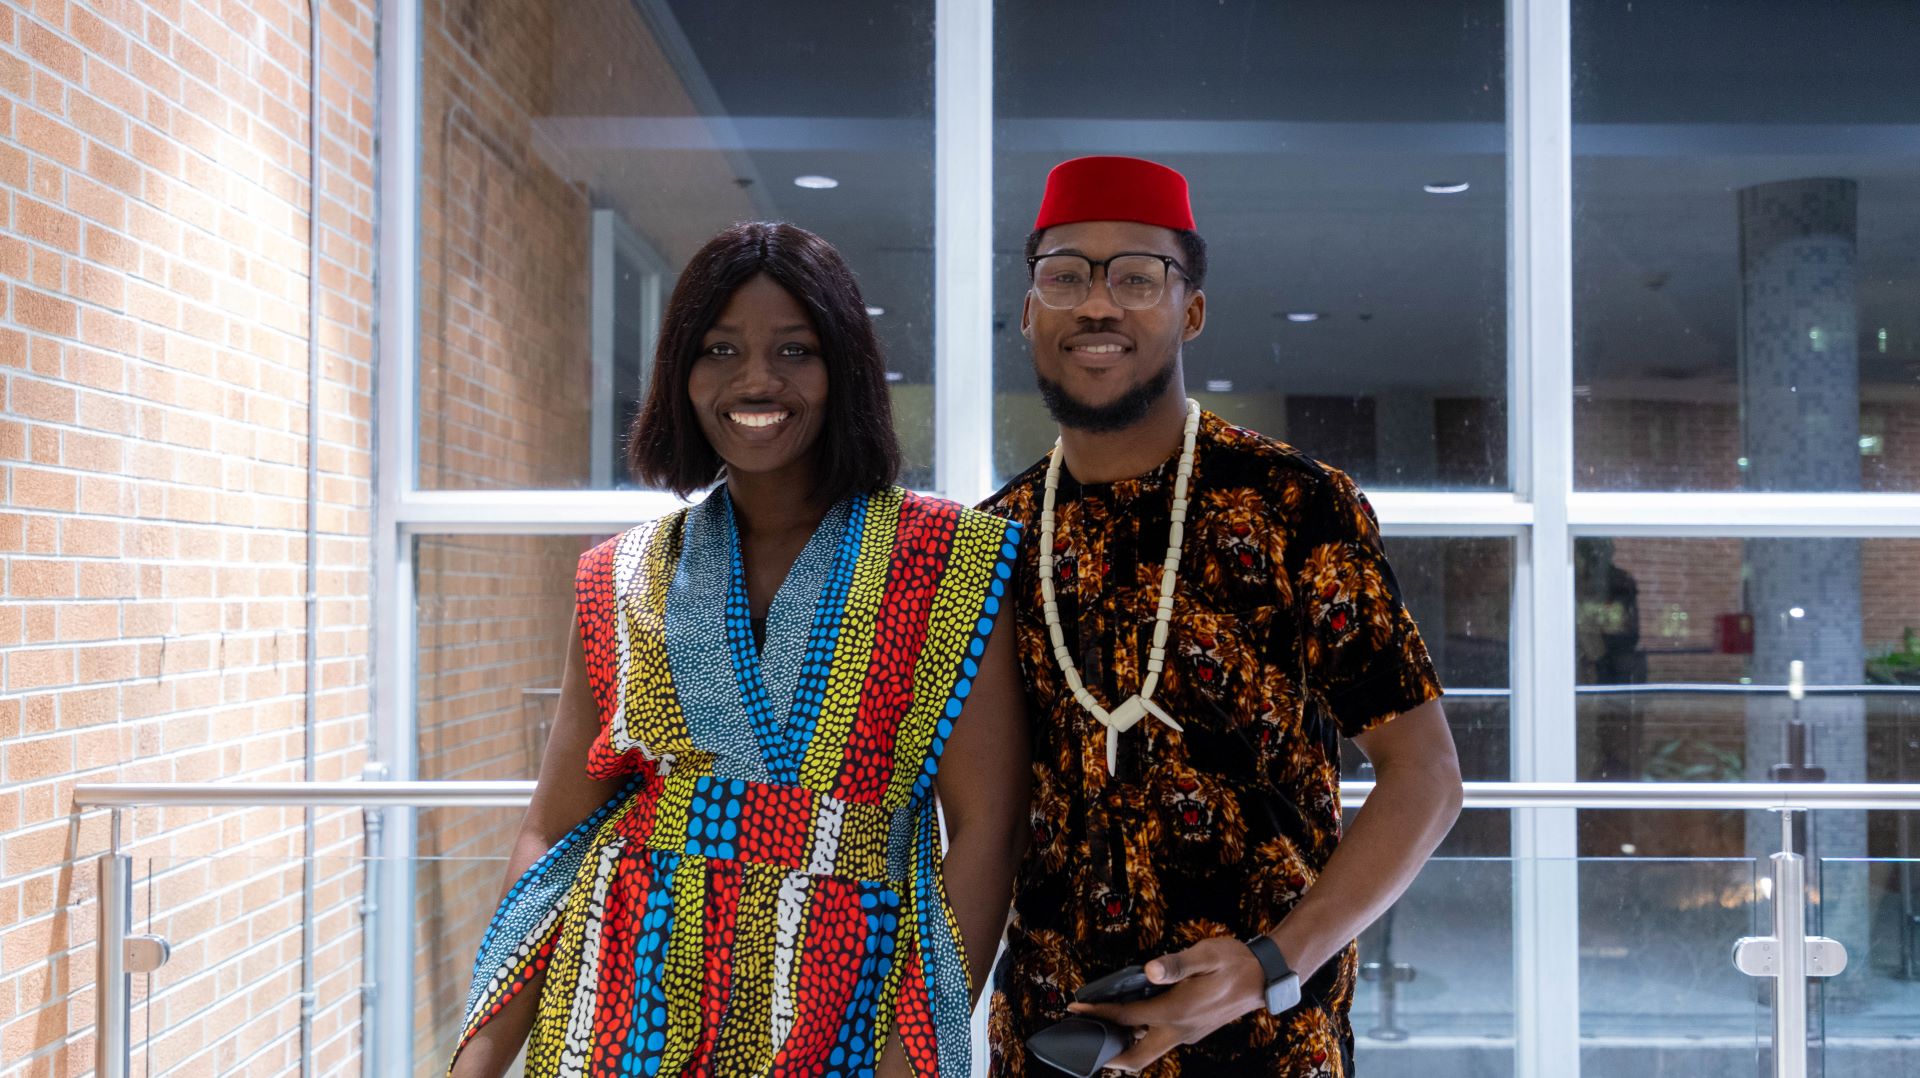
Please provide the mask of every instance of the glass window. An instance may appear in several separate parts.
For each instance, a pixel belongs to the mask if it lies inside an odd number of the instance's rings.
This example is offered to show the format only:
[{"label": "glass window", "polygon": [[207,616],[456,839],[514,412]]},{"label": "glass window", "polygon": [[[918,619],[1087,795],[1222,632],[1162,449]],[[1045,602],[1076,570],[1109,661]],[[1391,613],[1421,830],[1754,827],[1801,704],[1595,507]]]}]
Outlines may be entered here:
[{"label": "glass window", "polygon": [[[572,634],[574,572],[578,557],[599,539],[585,536],[434,535],[414,539],[418,777],[424,780],[531,779],[537,777]],[[504,886],[505,863],[524,812],[518,808],[472,809],[421,810],[417,819],[416,899],[419,924],[415,964],[422,990],[415,995],[424,1032],[415,1044],[422,1068],[445,1065],[462,1010],[473,955]]]},{"label": "glass window", "polygon": [[[1408,609],[1414,617],[1448,695],[1443,703],[1453,730],[1464,777],[1470,780],[1503,780],[1509,776],[1509,665],[1513,544],[1506,538],[1440,538],[1391,536],[1386,539],[1387,554]],[[1358,756],[1349,759],[1349,777],[1364,777]]]},{"label": "glass window", "polygon": [[[1584,780],[1694,782],[1748,781],[1913,782],[1920,778],[1920,540],[1821,538],[1621,538],[1586,538],[1576,541],[1579,777]],[[1585,812],[1581,824],[1583,853],[1602,856],[1736,857],[1778,849],[1778,822],[1761,814],[1695,812],[1663,813]],[[1897,814],[1830,812],[1819,814],[1815,854],[1913,857],[1912,839],[1900,831]]]},{"label": "glass window", "polygon": [[994,296],[995,470],[1006,478],[1043,455],[1055,431],[1038,397],[1018,319],[1026,282],[1024,246],[1049,168],[1065,158],[1102,152],[1150,156],[1190,177],[1197,228],[1209,240],[1208,326],[1184,351],[1188,392],[1229,419],[1298,445],[1374,487],[1504,487],[1507,483],[1506,342],[1506,114],[1504,5],[1497,0],[1442,4],[1394,4],[1386,17],[1231,0],[1181,7],[1175,18],[1164,3],[1133,0],[1101,7],[1099,33],[1090,33],[1083,10],[1071,5],[1000,3],[995,12]]},{"label": "glass window", "polygon": [[1612,490],[1915,490],[1920,484],[1920,260],[1920,178],[1911,126],[1920,122],[1920,73],[1910,45],[1920,38],[1920,7],[1856,0],[1805,7],[1773,3],[1577,0],[1572,4],[1576,481],[1582,488]]},{"label": "glass window", "polygon": [[660,310],[678,269],[715,231],[742,219],[783,219],[818,232],[842,251],[858,276],[886,351],[910,486],[932,484],[932,1],[829,7],[768,2],[716,4],[669,0],[470,4],[427,0],[422,12],[418,482],[425,490],[634,486],[624,464],[625,429],[646,382]]}]

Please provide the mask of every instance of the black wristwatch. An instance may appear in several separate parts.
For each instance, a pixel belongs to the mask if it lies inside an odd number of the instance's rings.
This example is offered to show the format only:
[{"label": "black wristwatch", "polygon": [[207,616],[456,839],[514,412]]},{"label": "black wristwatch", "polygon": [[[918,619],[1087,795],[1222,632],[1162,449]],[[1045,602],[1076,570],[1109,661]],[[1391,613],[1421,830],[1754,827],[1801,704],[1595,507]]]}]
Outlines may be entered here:
[{"label": "black wristwatch", "polygon": [[1265,983],[1264,998],[1268,1012],[1277,1015],[1292,1009],[1299,1004],[1301,997],[1300,980],[1278,946],[1268,935],[1260,934],[1245,942],[1261,966]]}]

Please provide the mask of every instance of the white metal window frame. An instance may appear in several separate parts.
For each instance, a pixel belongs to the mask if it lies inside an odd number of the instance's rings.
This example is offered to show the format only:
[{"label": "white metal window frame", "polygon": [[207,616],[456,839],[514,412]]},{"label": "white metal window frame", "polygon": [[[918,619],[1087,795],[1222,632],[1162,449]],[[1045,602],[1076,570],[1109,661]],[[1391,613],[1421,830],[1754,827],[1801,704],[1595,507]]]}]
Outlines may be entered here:
[{"label": "white metal window frame", "polygon": [[[1512,492],[1383,491],[1370,495],[1387,534],[1405,537],[1508,536],[1515,540],[1511,649],[1512,781],[1575,781],[1574,539],[1583,536],[1920,537],[1920,494],[1596,493],[1573,490],[1571,66],[1569,0],[1509,0],[1509,434]],[[370,751],[381,778],[416,779],[413,540],[428,534],[590,534],[616,531],[684,504],[667,493],[603,490],[429,491],[418,488],[416,419],[421,17],[417,2],[381,8],[379,273],[373,632],[375,705]],[[992,490],[991,365],[978,360],[992,351],[992,0],[935,0],[935,133],[936,487],[969,504]],[[1579,1056],[1577,849],[1573,809],[1537,808],[1513,811],[1516,1073],[1524,1078],[1576,1076]],[[412,1070],[413,1001],[412,874],[390,871],[382,876],[376,920],[371,982],[380,986],[367,1073],[394,1074]],[[415,849],[412,810],[394,810],[384,831],[384,855],[404,861]]]}]

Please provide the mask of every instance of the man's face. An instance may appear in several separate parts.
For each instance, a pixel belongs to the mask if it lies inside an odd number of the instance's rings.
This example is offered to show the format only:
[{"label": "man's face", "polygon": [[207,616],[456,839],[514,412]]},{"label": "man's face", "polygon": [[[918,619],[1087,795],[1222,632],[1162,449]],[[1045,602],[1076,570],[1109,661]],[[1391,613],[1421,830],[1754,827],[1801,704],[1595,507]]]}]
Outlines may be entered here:
[{"label": "man's face", "polygon": [[[1029,338],[1036,375],[1051,412],[1061,425],[1098,431],[1122,429],[1140,420],[1170,385],[1182,344],[1198,335],[1204,323],[1205,299],[1175,268],[1167,270],[1167,282],[1157,303],[1146,309],[1128,309],[1115,302],[1108,289],[1105,269],[1094,269],[1086,298],[1070,309],[1048,308],[1030,288],[1022,312],[1022,333]],[[1081,222],[1050,227],[1043,236],[1035,255],[1077,254],[1097,264],[1120,254],[1165,255],[1185,265],[1176,235],[1171,229],[1131,222]]]}]

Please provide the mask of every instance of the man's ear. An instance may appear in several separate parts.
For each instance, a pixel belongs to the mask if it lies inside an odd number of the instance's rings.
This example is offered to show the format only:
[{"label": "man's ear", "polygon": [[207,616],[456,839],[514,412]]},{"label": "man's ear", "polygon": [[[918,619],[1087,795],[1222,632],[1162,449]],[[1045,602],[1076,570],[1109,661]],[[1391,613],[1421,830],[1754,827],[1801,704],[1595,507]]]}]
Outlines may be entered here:
[{"label": "man's ear", "polygon": [[1030,341],[1032,337],[1032,325],[1031,310],[1033,299],[1033,295],[1030,289],[1023,298],[1023,303],[1019,327],[1021,335]]},{"label": "man's ear", "polygon": [[1185,303],[1182,342],[1190,341],[1199,335],[1204,328],[1206,317],[1206,298],[1204,291],[1194,290]]}]

